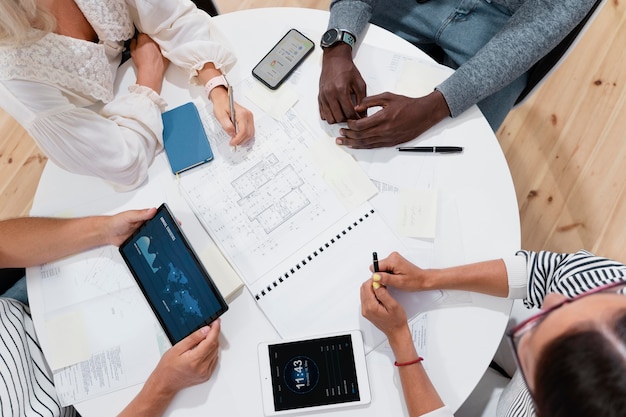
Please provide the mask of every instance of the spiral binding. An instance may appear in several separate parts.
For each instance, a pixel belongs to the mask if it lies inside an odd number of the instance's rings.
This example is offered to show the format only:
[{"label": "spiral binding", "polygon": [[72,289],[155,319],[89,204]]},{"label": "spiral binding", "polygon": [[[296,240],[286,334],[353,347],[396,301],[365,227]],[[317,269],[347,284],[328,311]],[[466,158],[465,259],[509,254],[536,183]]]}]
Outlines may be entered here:
[{"label": "spiral binding", "polygon": [[290,278],[310,262],[311,262],[322,253],[338,241],[350,231],[361,224],[372,215],[375,213],[375,209],[371,209],[355,221],[344,228],[320,246],[319,248],[303,258],[299,263],[288,269],[285,273],[278,276],[276,280],[273,281],[258,293],[254,296],[258,302],[263,297],[268,294],[281,283]]}]

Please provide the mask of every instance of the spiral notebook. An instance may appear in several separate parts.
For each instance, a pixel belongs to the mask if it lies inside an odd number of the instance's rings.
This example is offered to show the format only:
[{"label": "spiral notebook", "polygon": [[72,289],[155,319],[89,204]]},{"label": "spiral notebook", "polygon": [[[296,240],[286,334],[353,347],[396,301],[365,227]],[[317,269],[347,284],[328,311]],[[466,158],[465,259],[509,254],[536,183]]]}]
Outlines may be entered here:
[{"label": "spiral notebook", "polygon": [[[376,251],[381,259],[396,251],[405,254],[403,243],[369,204],[365,204],[342,219],[313,241],[249,287],[258,304],[282,338],[306,337],[310,335],[358,329],[362,331],[367,353],[387,339],[380,331],[361,315],[360,296],[360,285],[371,276],[372,253]],[[434,305],[444,295],[440,290],[417,293],[405,293],[393,290],[393,294],[405,308],[408,317],[412,317]]]},{"label": "spiral notebook", "polygon": [[[203,121],[212,140],[216,159],[180,177],[181,190],[200,222],[242,279],[251,295],[280,335],[289,338],[361,329],[368,350],[385,340],[383,335],[360,315],[360,285],[371,276],[372,252],[376,251],[381,258],[394,251],[406,253],[399,239],[369,202],[376,189],[353,157],[345,158],[345,151],[335,146],[326,146],[330,138],[311,131],[294,110],[290,110],[283,118],[259,117],[255,124],[255,141],[233,153],[226,138],[220,137],[221,127],[207,114],[203,114]],[[417,294],[410,299],[424,299],[423,303],[413,303],[415,307],[427,308],[429,295]],[[330,161],[340,161],[342,169],[330,170],[325,166]],[[357,178],[362,178],[368,187],[361,185]]]}]

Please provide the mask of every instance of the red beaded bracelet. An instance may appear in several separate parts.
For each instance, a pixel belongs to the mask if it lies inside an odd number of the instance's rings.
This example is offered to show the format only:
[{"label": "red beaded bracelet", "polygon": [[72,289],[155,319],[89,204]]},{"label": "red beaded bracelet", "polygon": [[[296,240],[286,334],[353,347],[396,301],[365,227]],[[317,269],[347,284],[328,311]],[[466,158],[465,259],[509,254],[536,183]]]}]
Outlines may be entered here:
[{"label": "red beaded bracelet", "polygon": [[420,362],[424,360],[424,358],[422,357],[418,357],[417,359],[407,362],[400,363],[396,361],[395,360],[394,365],[399,367],[404,366],[415,364]]}]

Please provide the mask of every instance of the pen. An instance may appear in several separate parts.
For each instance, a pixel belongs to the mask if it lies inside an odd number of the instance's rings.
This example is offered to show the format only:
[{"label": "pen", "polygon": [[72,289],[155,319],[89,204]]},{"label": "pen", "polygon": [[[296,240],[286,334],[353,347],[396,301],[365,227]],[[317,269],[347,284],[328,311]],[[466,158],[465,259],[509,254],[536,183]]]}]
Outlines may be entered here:
[{"label": "pen", "polygon": [[373,260],[373,264],[374,272],[380,272],[379,269],[378,261],[377,252],[373,252],[372,254]]},{"label": "pen", "polygon": [[230,117],[231,121],[235,128],[235,132],[237,133],[238,132],[235,115],[234,98],[234,96],[233,87],[229,85],[228,88],[228,93],[230,112]]},{"label": "pen", "polygon": [[[232,123],[235,128],[235,134],[239,133],[238,132],[238,128],[236,122],[235,112],[234,101],[234,95],[233,88],[229,83],[228,88],[229,109],[230,111],[230,119]],[[236,152],[237,148],[237,145],[234,145],[234,149]]]},{"label": "pen", "polygon": [[397,150],[401,152],[410,152],[431,153],[459,153],[463,151],[463,147],[453,146],[420,146],[416,147],[397,147]]}]

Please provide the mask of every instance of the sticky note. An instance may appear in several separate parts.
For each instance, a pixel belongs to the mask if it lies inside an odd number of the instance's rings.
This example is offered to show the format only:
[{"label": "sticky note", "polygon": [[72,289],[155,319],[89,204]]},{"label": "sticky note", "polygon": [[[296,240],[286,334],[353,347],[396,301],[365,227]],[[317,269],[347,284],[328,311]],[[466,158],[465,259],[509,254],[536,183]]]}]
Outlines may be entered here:
[{"label": "sticky note", "polygon": [[401,189],[399,196],[397,222],[397,229],[399,234],[404,236],[411,237],[429,239],[434,239],[436,234],[437,206],[437,191],[432,189]]}]

